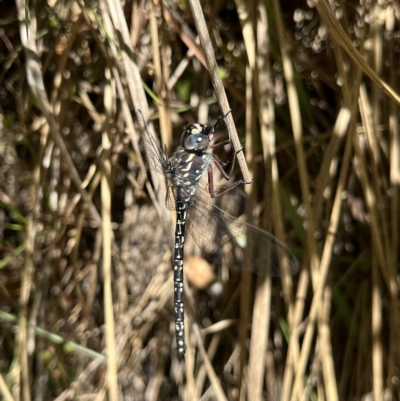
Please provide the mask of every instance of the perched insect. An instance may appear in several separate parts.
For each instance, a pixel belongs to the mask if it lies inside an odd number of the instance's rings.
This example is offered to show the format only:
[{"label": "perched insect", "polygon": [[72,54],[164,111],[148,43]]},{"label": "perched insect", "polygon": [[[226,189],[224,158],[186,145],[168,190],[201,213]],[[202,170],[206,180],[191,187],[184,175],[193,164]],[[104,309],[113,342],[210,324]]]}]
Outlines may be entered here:
[{"label": "perched insect", "polygon": [[[174,308],[175,328],[178,357],[183,360],[186,348],[184,331],[183,280],[183,267],[185,232],[185,226],[187,225],[197,245],[214,260],[225,263],[232,268],[240,269],[247,265],[258,274],[280,275],[298,273],[299,262],[286,245],[271,234],[249,223],[250,212],[238,218],[238,208],[243,209],[242,205],[244,197],[242,191],[235,189],[238,185],[246,183],[241,180],[216,188],[213,181],[213,165],[217,168],[226,180],[230,180],[238,151],[234,152],[231,161],[224,163],[208,151],[219,147],[231,143],[230,132],[225,115],[223,119],[228,129],[229,138],[221,143],[212,143],[217,122],[214,126],[199,124],[192,124],[185,128],[181,137],[180,144],[170,158],[162,151],[144,123],[144,144],[149,168],[165,175],[167,182],[166,206],[170,210],[175,210],[177,214],[175,234],[174,265]],[[201,187],[201,179],[207,172],[208,178],[208,192]],[[215,201],[222,194],[220,205]],[[245,263],[244,256],[252,258]]]}]

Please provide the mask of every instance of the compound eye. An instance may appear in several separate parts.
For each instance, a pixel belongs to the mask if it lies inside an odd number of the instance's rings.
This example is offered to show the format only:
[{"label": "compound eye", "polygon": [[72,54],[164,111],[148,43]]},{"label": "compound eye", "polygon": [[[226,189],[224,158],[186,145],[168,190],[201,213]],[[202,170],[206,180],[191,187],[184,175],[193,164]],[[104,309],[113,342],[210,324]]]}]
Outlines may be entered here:
[{"label": "compound eye", "polygon": [[181,146],[185,149],[189,151],[193,151],[204,150],[209,146],[209,144],[213,137],[213,128],[202,124],[192,124],[186,128],[181,138]]},{"label": "compound eye", "polygon": [[191,134],[183,139],[183,147],[187,150],[203,150],[207,148],[209,144],[209,139],[207,135],[199,134],[194,134],[196,135]]}]

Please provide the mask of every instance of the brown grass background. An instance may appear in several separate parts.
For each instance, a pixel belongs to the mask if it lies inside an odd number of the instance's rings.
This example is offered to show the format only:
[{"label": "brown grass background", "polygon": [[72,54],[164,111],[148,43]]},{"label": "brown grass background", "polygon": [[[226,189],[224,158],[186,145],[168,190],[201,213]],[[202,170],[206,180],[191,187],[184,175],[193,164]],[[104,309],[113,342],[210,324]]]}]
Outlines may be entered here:
[{"label": "brown grass background", "polygon": [[[400,63],[400,4],[396,1],[202,1],[80,1],[0,0],[0,393],[3,400],[284,400],[400,400],[400,332],[398,281],[400,151],[398,78]],[[189,261],[193,276],[186,288],[186,318],[188,348],[184,365],[177,360],[174,343],[172,266],[173,215],[165,209],[163,176],[146,171],[139,127],[134,112],[141,109],[151,130],[170,151],[177,145],[183,126],[194,122],[211,123],[231,109],[238,136],[233,146],[245,142],[245,152],[234,177],[251,177],[254,183],[244,188],[254,203],[259,225],[287,243],[302,264],[298,276],[273,279],[220,270],[212,270],[223,291],[217,295],[196,279],[209,268]]]}]

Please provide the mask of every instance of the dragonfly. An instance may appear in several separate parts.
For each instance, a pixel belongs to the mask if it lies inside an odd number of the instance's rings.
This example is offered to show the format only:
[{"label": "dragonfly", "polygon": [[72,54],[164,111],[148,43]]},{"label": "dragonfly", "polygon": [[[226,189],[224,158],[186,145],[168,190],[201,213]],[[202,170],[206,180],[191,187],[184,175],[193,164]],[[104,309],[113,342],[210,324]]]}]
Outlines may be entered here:
[{"label": "dragonfly", "polygon": [[[197,123],[189,125],[184,129],[178,146],[171,157],[161,150],[156,139],[150,132],[140,111],[138,111],[143,123],[143,142],[149,168],[164,175],[167,183],[166,208],[177,213],[175,232],[175,243],[173,260],[174,276],[174,311],[176,348],[179,359],[183,360],[186,352],[184,318],[184,293],[183,286],[184,272],[183,268],[185,233],[186,225],[199,248],[213,260],[220,264],[225,264],[234,269],[244,269],[247,265],[257,274],[278,276],[284,274],[295,274],[300,268],[299,262],[286,245],[273,235],[251,224],[250,212],[243,212],[244,193],[237,188],[240,184],[246,184],[245,180],[230,181],[232,176],[237,154],[243,150],[234,151],[230,161],[223,162],[211,152],[216,149],[231,143],[231,132],[225,114],[223,118],[228,132],[228,138],[220,143],[214,143],[215,130],[221,118],[221,116],[213,126]],[[227,182],[225,186],[214,186],[213,170],[215,166]],[[202,187],[203,177],[208,177],[207,189]],[[247,256],[251,260],[246,261]]]}]

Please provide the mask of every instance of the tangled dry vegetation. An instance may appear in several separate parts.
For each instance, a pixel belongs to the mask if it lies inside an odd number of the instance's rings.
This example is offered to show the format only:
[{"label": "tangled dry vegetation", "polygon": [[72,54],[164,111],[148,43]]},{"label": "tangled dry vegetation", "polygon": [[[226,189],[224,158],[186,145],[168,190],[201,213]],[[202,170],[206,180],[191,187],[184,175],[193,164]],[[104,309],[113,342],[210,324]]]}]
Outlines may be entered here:
[{"label": "tangled dry vegetation", "polygon": [[[398,289],[399,198],[400,168],[398,73],[400,65],[400,4],[396,1],[278,2],[202,1],[202,6],[212,44],[196,40],[202,26],[196,11],[197,2],[149,1],[117,2],[107,1],[29,2],[2,0],[0,23],[0,393],[4,400],[282,400],[400,400],[400,331]],[[177,361],[173,332],[173,292],[171,258],[174,219],[164,206],[163,177],[146,171],[135,109],[152,118],[150,126],[170,151],[177,145],[183,125],[196,121],[211,123],[221,114],[221,93],[211,88],[221,78],[241,142],[245,142],[245,155],[253,183],[245,188],[254,203],[260,226],[287,242],[302,264],[298,276],[272,279],[216,269],[210,276],[224,287],[218,295],[198,281],[200,262],[188,263],[187,309],[188,347],[185,365]],[[205,55],[211,45],[219,69],[208,71]]]}]

